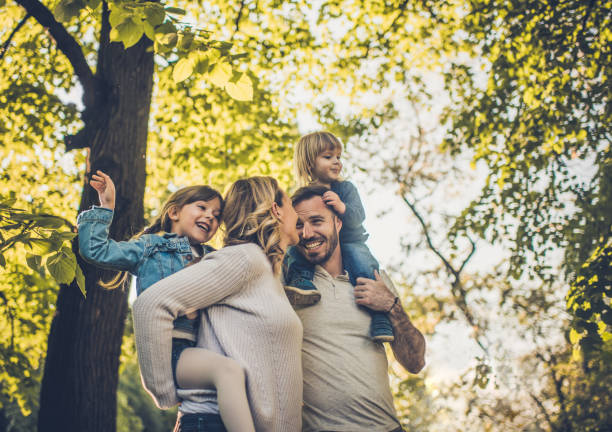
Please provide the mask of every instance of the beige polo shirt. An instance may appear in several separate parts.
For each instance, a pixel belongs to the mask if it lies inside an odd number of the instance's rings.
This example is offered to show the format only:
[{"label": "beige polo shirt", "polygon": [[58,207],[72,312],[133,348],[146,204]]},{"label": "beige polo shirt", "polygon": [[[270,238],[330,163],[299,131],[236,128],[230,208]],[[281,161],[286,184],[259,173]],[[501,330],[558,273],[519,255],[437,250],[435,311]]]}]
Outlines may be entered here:
[{"label": "beige polo shirt", "polygon": [[322,267],[316,266],[314,283],[321,293],[321,300],[316,305],[295,309],[302,322],[304,333],[302,357],[304,384],[303,431],[387,432],[399,428],[389,384],[387,359],[383,345],[372,341],[369,336],[371,315],[355,303],[354,290],[346,274],[334,279]]}]

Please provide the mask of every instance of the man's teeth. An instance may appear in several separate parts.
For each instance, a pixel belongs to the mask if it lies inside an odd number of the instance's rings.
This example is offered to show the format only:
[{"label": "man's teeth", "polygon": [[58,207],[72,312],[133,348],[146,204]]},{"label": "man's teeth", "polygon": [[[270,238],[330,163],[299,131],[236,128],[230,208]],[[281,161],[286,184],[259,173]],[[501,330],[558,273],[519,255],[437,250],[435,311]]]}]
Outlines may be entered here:
[{"label": "man's teeth", "polygon": [[306,249],[313,249],[319,247],[324,242],[320,241],[315,241],[317,242],[313,242],[307,243],[304,245]]},{"label": "man's teeth", "polygon": [[199,223],[200,224],[197,224],[198,227],[203,230],[207,232],[209,231],[209,229],[208,225]]}]

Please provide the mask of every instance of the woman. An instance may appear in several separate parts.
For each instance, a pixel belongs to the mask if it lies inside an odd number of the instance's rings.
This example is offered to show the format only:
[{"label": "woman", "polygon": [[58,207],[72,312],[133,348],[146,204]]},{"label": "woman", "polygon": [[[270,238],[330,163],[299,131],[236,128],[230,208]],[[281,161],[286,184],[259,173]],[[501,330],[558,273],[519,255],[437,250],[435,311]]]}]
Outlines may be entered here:
[{"label": "woman", "polygon": [[278,277],[283,256],[288,246],[297,244],[299,238],[296,228],[297,216],[288,197],[272,177],[253,177],[236,181],[227,194],[223,216],[226,231],[223,249],[206,255],[203,260],[156,283],[137,298],[133,305],[136,342],[143,383],[161,408],[168,408],[182,401],[177,426],[179,431],[223,431],[213,390],[175,389],[171,366],[172,322],[176,317],[201,310],[201,322],[197,345],[232,358],[245,368],[247,393],[256,430],[285,432],[298,431],[301,427],[302,384],[301,361],[302,326],[286,297]]}]

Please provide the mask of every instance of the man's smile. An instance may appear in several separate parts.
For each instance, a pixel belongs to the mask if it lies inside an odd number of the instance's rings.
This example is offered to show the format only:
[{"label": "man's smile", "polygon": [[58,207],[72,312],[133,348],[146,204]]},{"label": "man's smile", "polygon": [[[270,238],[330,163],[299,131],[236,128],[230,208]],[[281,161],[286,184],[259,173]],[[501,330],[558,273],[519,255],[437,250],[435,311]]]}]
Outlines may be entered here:
[{"label": "man's smile", "polygon": [[300,243],[301,246],[308,251],[312,251],[323,245],[324,241],[323,239],[319,238],[315,239],[311,239],[306,241],[302,240]]}]

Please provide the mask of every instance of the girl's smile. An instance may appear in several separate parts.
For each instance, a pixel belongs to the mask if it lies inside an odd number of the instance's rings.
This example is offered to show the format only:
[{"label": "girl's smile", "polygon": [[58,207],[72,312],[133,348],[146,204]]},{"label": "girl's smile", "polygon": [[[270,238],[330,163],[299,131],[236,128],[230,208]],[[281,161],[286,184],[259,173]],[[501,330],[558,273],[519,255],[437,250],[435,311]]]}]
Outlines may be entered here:
[{"label": "girl's smile", "polygon": [[173,209],[170,214],[172,222],[172,232],[180,236],[186,236],[191,244],[200,244],[208,242],[215,234],[219,226],[221,211],[221,204],[219,198],[214,198],[209,201],[196,201],[185,205],[179,210]]}]

